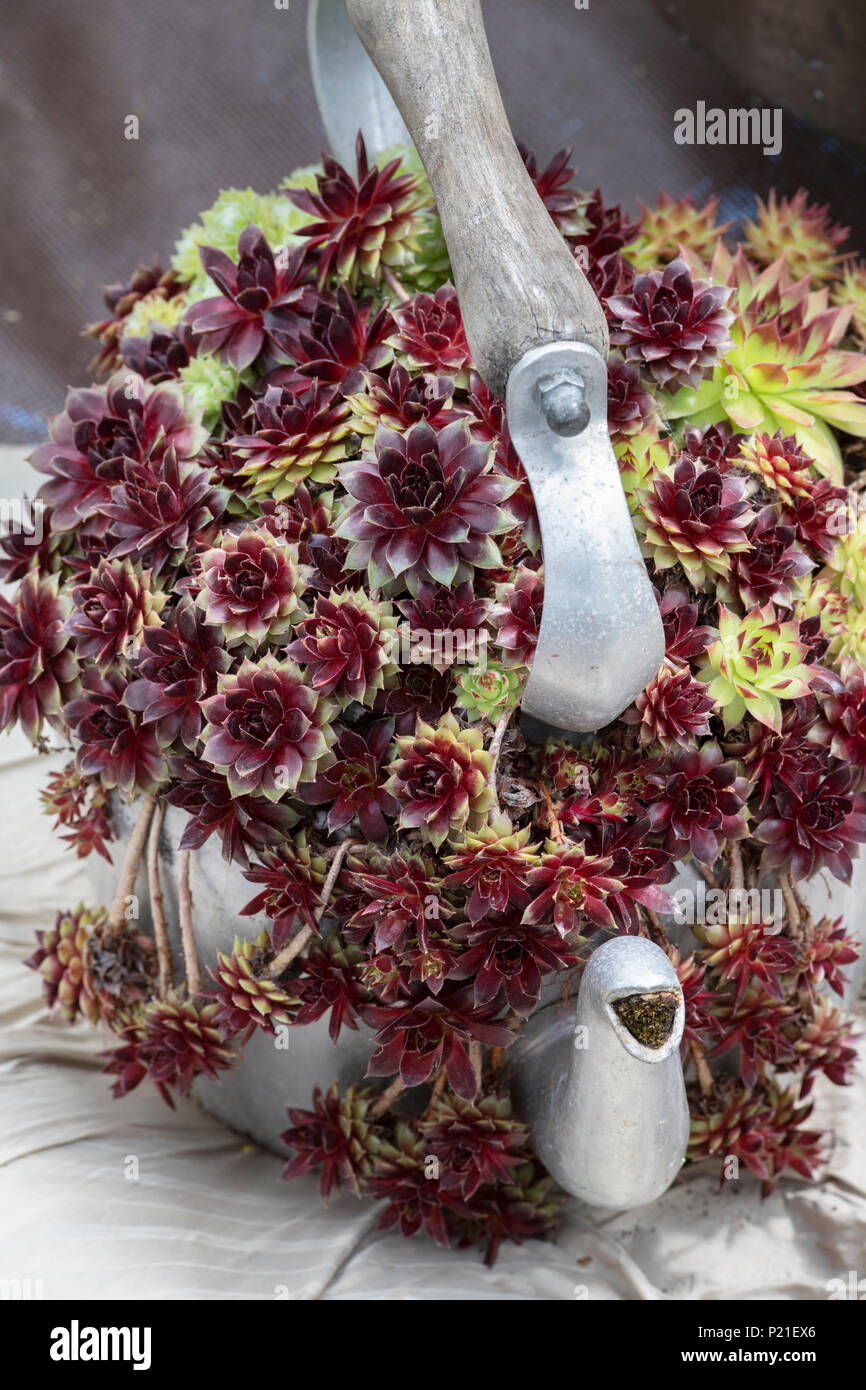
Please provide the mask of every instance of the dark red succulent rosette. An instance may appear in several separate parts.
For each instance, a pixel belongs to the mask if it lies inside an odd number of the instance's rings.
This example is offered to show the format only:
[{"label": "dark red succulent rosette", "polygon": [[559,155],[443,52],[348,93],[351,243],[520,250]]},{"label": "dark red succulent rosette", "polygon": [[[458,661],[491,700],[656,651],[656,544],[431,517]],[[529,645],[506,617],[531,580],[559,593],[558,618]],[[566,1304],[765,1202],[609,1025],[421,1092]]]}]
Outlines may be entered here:
[{"label": "dark red succulent rosette", "polygon": [[733,315],[725,306],[732,293],[729,288],[694,280],[684,261],[675,259],[661,272],[649,272],[637,276],[629,293],[607,297],[607,307],[617,323],[611,336],[611,344],[625,349],[626,362],[641,362],[659,386],[699,386],[703,369],[716,363],[722,351],[732,344],[728,330]]},{"label": "dark red succulent rosette", "polygon": [[386,760],[394,735],[394,722],[388,718],[369,722],[364,728],[341,728],[332,749],[334,761],[320,772],[315,781],[299,788],[302,800],[310,805],[328,805],[327,826],[330,833],[343,829],[356,819],[364,836],[371,841],[384,842],[388,835],[388,823],[399,815],[399,803],[386,789],[387,779]]},{"label": "dark red succulent rosette", "polygon": [[84,775],[99,777],[108,789],[118,788],[129,797],[153,792],[169,779],[167,762],[153,725],[147,724],[123,702],[128,682],[116,671],[103,676],[92,666],[82,676],[82,694],[65,706],[64,717],[76,745],[78,766]]},{"label": "dark red succulent rosette", "polygon": [[232,660],[224,647],[218,630],[206,624],[189,596],[182,596],[166,624],[144,630],[138,656],[132,668],[132,677],[124,695],[125,705],[140,714],[144,724],[154,724],[159,742],[167,748],[180,741],[191,753],[195,752],[204,721],[201,702],[215,691],[218,676],[228,671]]},{"label": "dark red succulent rosette", "polygon": [[239,238],[237,264],[225,252],[202,246],[200,253],[203,267],[219,291],[219,295],[198,301],[187,311],[185,322],[199,340],[199,352],[221,355],[238,371],[248,367],[264,353],[279,361],[284,360],[288,336],[297,331],[298,319],[310,317],[316,306],[317,298],[313,285],[313,269],[304,251],[300,250],[284,258],[276,258],[260,228],[248,226]]},{"label": "dark red succulent rosette", "polygon": [[121,482],[126,466],[149,463],[154,472],[167,450],[180,462],[193,458],[206,439],[206,432],[185,408],[182,390],[176,382],[152,386],[133,374],[118,371],[105,386],[69,391],[64,412],[51,420],[51,440],[38,446],[30,457],[33,468],[49,476],[39,495],[52,510],[51,523],[54,532],[70,531],[85,523],[88,530],[102,537],[108,528],[107,506],[112,500],[112,486]]},{"label": "dark red succulent rosette", "polygon": [[725,840],[741,840],[747,833],[745,806],[748,789],[746,779],[738,775],[736,764],[726,760],[718,744],[707,742],[699,749],[676,753],[660,770],[650,773],[648,780],[650,789],[647,809],[651,830],[664,835],[664,845],[671,853],[680,855],[690,852],[703,864],[712,865],[717,860]]},{"label": "dark red succulent rosette", "polygon": [[353,502],[336,531],[352,543],[347,562],[352,569],[366,569],[373,587],[400,578],[414,594],[424,582],[449,586],[470,578],[475,568],[492,568],[500,559],[493,537],[509,528],[512,520],[502,506],[515,488],[511,482],[491,468],[488,449],[471,439],[466,423],[458,420],[438,433],[423,421],[403,436],[383,427],[377,432],[374,456],[342,467],[341,478]]}]

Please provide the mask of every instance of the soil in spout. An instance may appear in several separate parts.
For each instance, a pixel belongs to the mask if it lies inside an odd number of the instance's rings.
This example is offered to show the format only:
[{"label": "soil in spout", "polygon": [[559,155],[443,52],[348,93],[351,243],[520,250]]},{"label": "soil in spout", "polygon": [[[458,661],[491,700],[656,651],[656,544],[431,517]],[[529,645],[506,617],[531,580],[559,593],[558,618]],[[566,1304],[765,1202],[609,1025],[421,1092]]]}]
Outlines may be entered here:
[{"label": "soil in spout", "polygon": [[679,997],[674,991],[659,991],[648,993],[639,993],[621,998],[613,1002],[612,1007],[624,1025],[635,1039],[643,1045],[652,1048],[660,1048],[669,1037],[674,1024]]}]

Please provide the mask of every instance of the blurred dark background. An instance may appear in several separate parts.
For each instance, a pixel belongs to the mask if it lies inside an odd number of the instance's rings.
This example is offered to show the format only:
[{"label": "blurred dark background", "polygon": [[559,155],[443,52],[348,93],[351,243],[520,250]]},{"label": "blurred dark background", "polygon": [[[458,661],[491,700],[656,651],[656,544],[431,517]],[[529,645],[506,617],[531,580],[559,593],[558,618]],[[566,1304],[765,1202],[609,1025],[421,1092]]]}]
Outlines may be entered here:
[{"label": "blurred dark background", "polygon": [[[84,383],[93,345],[79,336],[82,323],[102,316],[100,287],[156,255],[166,265],[177,234],[227,185],[269,190],[293,167],[317,159],[324,140],[308,73],[305,38],[306,0],[278,9],[271,0],[39,0],[28,5],[0,0],[0,442],[38,440],[46,417],[61,408],[67,383]],[[558,146],[573,143],[582,185],[601,185],[606,199],[635,209],[637,196],[652,202],[662,186],[672,195],[719,193],[725,217],[751,214],[756,192],[793,192],[802,183],[852,229],[852,244],[866,249],[866,6],[862,0],[817,4],[812,0],[670,0],[591,0],[584,11],[569,0],[483,0],[491,46],[513,130],[545,161]],[[754,147],[682,147],[673,143],[674,112],[702,100],[709,106],[785,106],[782,155],[769,159]],[[139,140],[124,139],[124,119],[132,113],[140,119]]]}]

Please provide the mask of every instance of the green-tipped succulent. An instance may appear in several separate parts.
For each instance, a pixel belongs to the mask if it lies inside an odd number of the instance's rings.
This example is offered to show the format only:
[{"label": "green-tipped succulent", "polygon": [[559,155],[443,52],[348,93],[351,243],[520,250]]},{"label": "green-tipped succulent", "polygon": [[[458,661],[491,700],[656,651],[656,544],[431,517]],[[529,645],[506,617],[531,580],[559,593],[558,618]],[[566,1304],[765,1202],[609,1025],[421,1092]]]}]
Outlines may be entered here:
[{"label": "green-tipped succulent", "polygon": [[811,671],[805,660],[807,649],[799,639],[799,624],[792,620],[780,620],[771,604],[753,608],[744,618],[719,605],[719,637],[708,648],[698,676],[709,685],[709,693],[721,709],[727,729],[733,728],[748,714],[775,731],[780,731],[782,718],[781,701],[799,698],[809,694]]},{"label": "green-tipped succulent", "polygon": [[[250,225],[260,228],[272,248],[300,245],[295,231],[308,219],[281,193],[259,194],[250,188],[244,189],[231,188],[222,191],[210,208],[203,212],[198,221],[185,230],[177,242],[171,264],[176,273],[185,281],[191,281],[187,297],[190,302],[212,294],[211,282],[201,264],[199,250],[200,246],[213,247],[236,259],[238,237]],[[296,186],[304,182],[302,170],[286,181]]]},{"label": "green-tipped succulent", "polygon": [[712,282],[734,286],[735,294],[729,304],[736,314],[730,329],[733,344],[697,389],[687,387],[662,400],[662,410],[670,421],[686,417],[691,425],[705,426],[728,419],[738,431],[793,434],[822,473],[841,482],[841,452],[832,430],[866,436],[866,402],[849,389],[866,380],[866,355],[839,349],[852,315],[851,307],[831,307],[826,289],[813,291],[807,278],[793,283],[783,257],[757,275],[740,248],[735,258],[719,243],[710,271]]},{"label": "green-tipped succulent", "polygon": [[466,713],[468,719],[473,721],[485,718],[495,722],[506,710],[513,708],[519,703],[527,674],[519,670],[507,669],[496,662],[489,662],[484,670],[473,667],[464,668],[455,674],[457,690],[455,704]]}]

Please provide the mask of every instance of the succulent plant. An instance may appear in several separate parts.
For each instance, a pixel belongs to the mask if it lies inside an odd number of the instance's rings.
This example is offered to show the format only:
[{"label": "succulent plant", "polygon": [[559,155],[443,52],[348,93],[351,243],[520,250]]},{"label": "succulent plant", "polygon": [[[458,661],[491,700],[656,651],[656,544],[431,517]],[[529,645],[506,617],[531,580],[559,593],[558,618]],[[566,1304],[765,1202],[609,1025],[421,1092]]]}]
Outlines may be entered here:
[{"label": "succulent plant", "polygon": [[743,239],[749,254],[764,266],[770,265],[783,255],[794,279],[807,278],[817,285],[833,279],[843,258],[836,253],[847,238],[851,229],[830,222],[828,207],[809,202],[807,190],[800,188],[792,198],[778,198],[775,189],[771,189],[767,202],[758,197],[756,219],[745,222]]},{"label": "succulent plant", "polygon": [[364,372],[363,388],[347,399],[352,414],[348,426],[363,437],[374,435],[380,424],[402,434],[421,420],[428,420],[438,428],[452,421],[456,414],[452,407],[454,383],[450,377],[428,373],[413,375],[398,362],[391,365],[387,378],[372,372]]},{"label": "succulent plant", "polygon": [[490,662],[482,669],[469,667],[455,673],[456,683],[455,708],[459,709],[470,722],[484,718],[495,723],[505,712],[515,709],[519,703],[525,681],[519,672],[506,669],[497,663]]},{"label": "succulent plant", "polygon": [[78,767],[86,776],[100,776],[104,786],[110,789],[117,787],[129,797],[154,791],[168,779],[167,763],[154,726],[146,723],[123,702],[128,682],[115,669],[102,676],[95,667],[89,667],[82,677],[80,694],[65,707],[64,718],[76,742]]},{"label": "succulent plant", "polygon": [[106,1053],[105,1073],[117,1077],[112,1088],[114,1095],[125,1095],[146,1078],[153,1081],[165,1101],[173,1108],[175,1095],[186,1097],[196,1076],[202,1074],[214,1078],[232,1065],[236,1055],[226,1043],[217,1020],[219,1005],[215,1003],[199,1003],[183,998],[175,991],[162,1000],[153,1000],[144,1007],[140,1016],[117,1034],[118,1044]]},{"label": "succulent plant", "polygon": [[334,1185],[352,1190],[356,1196],[361,1196],[361,1184],[372,1175],[375,1161],[380,1145],[375,1124],[368,1115],[371,1099],[369,1091],[352,1086],[341,1092],[335,1081],[324,1095],[317,1086],[313,1094],[313,1109],[309,1112],[294,1107],[288,1111],[292,1126],[281,1134],[282,1142],[295,1151],[295,1155],[285,1166],[283,1177],[288,1180],[303,1175],[321,1165],[321,1193],[326,1202]]},{"label": "succulent plant", "polygon": [[332,723],[334,704],[317,696],[293,662],[265,655],[256,662],[245,659],[236,673],[218,676],[217,693],[200,702],[207,724],[203,732],[203,759],[225,774],[232,796],[261,795],[276,802],[303,782],[312,781],[336,736]]},{"label": "succulent plant", "polygon": [[225,860],[248,864],[248,851],[281,843],[290,829],[297,823],[298,816],[286,805],[275,804],[263,797],[231,794],[225,777],[201,760],[186,756],[177,756],[170,759],[170,769],[174,780],[166,795],[167,801],[187,811],[189,818],[179,845],[180,849],[199,849],[215,832],[219,835]]},{"label": "succulent plant", "polygon": [[[509,1044],[546,993],[569,983],[603,935],[650,932],[662,944],[678,860],[797,880],[824,870],[845,879],[866,832],[866,544],[859,510],[863,450],[838,438],[866,433],[864,267],[839,257],[840,230],[803,196],[765,203],[743,249],[729,242],[715,203],[662,197],[635,222],[575,181],[567,150],[545,163],[523,150],[528,176],[601,302],[615,347],[608,363],[608,429],[664,626],[665,662],[631,708],[591,741],[537,743],[515,710],[534,657],[544,602],[543,554],[536,504],[501,401],[474,370],[432,192],[415,150],[397,148],[373,169],[361,144],[357,178],[333,163],[295,172],[272,194],[228,189],[181,238],[170,271],[146,265],[107,292],[106,317],[91,329],[108,382],[71,393],[32,460],[42,479],[37,528],[0,537],[0,576],[19,588],[0,601],[0,727],[18,721],[42,750],[46,723],[73,746],[75,761],[50,777],[41,800],[74,854],[111,854],[111,795],[155,794],[184,813],[179,849],[195,851],[213,837],[251,885],[240,918],[265,917],[268,930],[211,960],[213,997],[159,979],[154,941],[90,908],[62,914],[32,958],[59,1010],[98,1021],[116,1035],[106,1066],[119,1096],[150,1076],[168,1100],[234,1063],[249,1034],[325,1021],[333,1038],[360,1026],[374,1031],[370,1085],[323,1090],[290,1116],[288,1177],[320,1168],[325,1193],[338,1184],[383,1202],[382,1224],[495,1256],[502,1242],[547,1234],[561,1203],[501,1094]],[[841,996],[856,947],[841,921],[741,918],[699,924],[696,954],[671,957],[685,995],[684,1061],[694,1045],[726,1064],[708,1097],[693,1091],[693,1157],[734,1153],[771,1186],[785,1169],[812,1176],[821,1153],[802,1101],[818,1078],[845,1085],[854,1061],[852,1026],[824,991]],[[389,1107],[399,1085],[418,1090]]]},{"label": "succulent plant", "polygon": [[191,547],[211,537],[223,509],[223,499],[219,491],[211,486],[209,472],[195,463],[182,464],[171,448],[159,459],[152,457],[141,463],[126,458],[117,482],[111,488],[110,499],[100,510],[112,525],[116,541],[108,556],[111,560],[135,554],[141,564],[150,567],[156,576],[183,563]]},{"label": "succulent plant", "polygon": [[518,140],[518,147],[527,170],[544,205],[557,227],[564,236],[577,236],[589,230],[589,220],[584,210],[588,200],[586,195],[571,185],[576,172],[570,165],[573,149],[564,147],[556,152],[542,170],[533,151]]},{"label": "succulent plant", "polygon": [[123,701],[128,708],[140,714],[144,725],[154,724],[157,737],[162,746],[168,748],[178,740],[191,752],[195,751],[204,720],[200,701],[215,692],[217,676],[228,671],[231,659],[222,646],[222,632],[208,626],[188,595],[179,600],[165,624],[145,628]]},{"label": "succulent plant", "polygon": [[297,234],[306,239],[315,252],[319,285],[324,287],[334,276],[355,292],[362,281],[377,287],[385,268],[392,269],[408,262],[419,248],[417,236],[421,229],[419,214],[433,200],[420,179],[401,171],[399,157],[381,168],[369,165],[364,141],[360,132],[356,143],[357,175],[356,180],[330,156],[325,156],[315,192],[308,189],[285,189],[293,204],[313,219],[298,228]]},{"label": "succulent plant", "polygon": [[438,847],[450,832],[479,828],[484,814],[494,803],[494,794],[488,780],[492,767],[492,756],[484,749],[482,735],[474,729],[461,729],[451,713],[443,715],[435,728],[419,720],[415,735],[399,736],[396,741],[397,756],[392,764],[388,789],[401,806],[400,827],[419,830],[422,837]]},{"label": "succulent plant", "polygon": [[726,729],[734,728],[746,714],[777,731],[781,728],[781,701],[796,699],[809,693],[812,669],[804,662],[805,648],[799,637],[798,623],[779,618],[771,603],[754,607],[742,618],[721,605],[719,609],[719,636],[707,649],[698,676],[708,684],[710,694],[722,710]]},{"label": "succulent plant", "polygon": [[641,497],[635,521],[645,549],[658,571],[680,564],[695,590],[705,585],[711,575],[726,576],[730,570],[732,556],[751,548],[747,530],[754,517],[745,495],[745,484],[742,479],[721,473],[715,468],[698,465],[689,457],[682,455],[671,473],[663,472],[656,475],[653,488]]},{"label": "succulent plant", "polygon": [[24,963],[39,973],[43,981],[43,997],[49,1010],[58,1007],[66,1023],[74,1023],[80,1014],[95,1024],[101,1015],[98,1004],[88,985],[86,968],[89,937],[107,916],[103,908],[92,909],[80,905],[72,912],[58,912],[53,929],[37,932],[37,949]]},{"label": "succulent plant", "polygon": [[333,696],[343,707],[354,700],[369,705],[374,702],[377,693],[392,684],[399,665],[393,659],[395,629],[398,621],[389,602],[384,600],[374,601],[362,590],[346,590],[316,597],[312,613],[298,622],[296,639],[287,647],[288,655],[301,664],[312,688],[321,696]]},{"label": "succulent plant", "polygon": [[342,284],[335,294],[320,294],[311,318],[300,319],[286,343],[286,349],[295,362],[295,366],[274,369],[265,380],[266,384],[288,385],[296,389],[311,378],[337,386],[344,397],[350,397],[361,389],[366,371],[380,371],[392,361],[394,352],[388,341],[394,331],[394,320],[386,303],[378,307],[373,300],[360,301],[353,298]]},{"label": "succulent plant", "polygon": [[667,752],[694,744],[696,739],[710,734],[709,718],[715,709],[715,700],[708,694],[707,686],[693,679],[687,670],[674,671],[665,666],[637,698],[632,710],[625,712],[622,717],[624,722],[637,724],[639,741],[643,744],[660,744]]},{"label": "succulent plant", "polygon": [[382,719],[371,722],[365,729],[343,727],[339,729],[338,736],[332,750],[334,761],[319,771],[315,781],[300,787],[300,796],[307,803],[313,805],[328,804],[327,827],[332,833],[348,825],[356,819],[365,837],[374,842],[385,841],[388,833],[387,820],[393,820],[399,814],[399,804],[386,788],[387,774],[385,761],[393,740],[394,724],[392,720]]},{"label": "succulent plant", "polygon": [[641,216],[639,234],[623,252],[638,272],[658,269],[678,257],[682,248],[687,248],[702,259],[710,259],[717,241],[731,226],[730,222],[721,224],[717,223],[718,197],[711,197],[701,209],[697,208],[692,195],[676,200],[662,191],[654,207],[650,208],[638,199]]},{"label": "succulent plant", "polygon": [[71,637],[78,660],[92,659],[102,672],[121,659],[133,660],[141,644],[145,627],[159,624],[159,614],[165,596],[152,590],[150,572],[136,570],[130,560],[119,561],[101,560],[86,582],[77,584],[72,592],[73,609],[63,626]]},{"label": "succulent plant", "polygon": [[588,928],[588,934],[600,927],[614,927],[614,919],[606,899],[622,890],[623,882],[613,876],[613,861],[610,856],[593,854],[581,843],[548,840],[539,865],[530,870],[527,879],[532,899],[524,913],[524,921],[533,926],[552,922],[561,937],[566,938],[581,927]]},{"label": "succulent plant", "polygon": [[725,306],[732,292],[728,288],[693,279],[684,261],[678,259],[670,262],[663,272],[649,271],[637,276],[630,293],[608,297],[607,308],[614,316],[617,326],[611,336],[611,344],[624,348],[626,361],[641,362],[659,386],[698,386],[705,368],[714,367],[731,342],[728,330],[733,316]]},{"label": "succulent plant", "polygon": [[866,357],[838,348],[850,318],[851,307],[830,308],[826,290],[811,291],[806,278],[792,283],[783,257],[757,275],[740,248],[735,258],[719,243],[709,272],[714,284],[731,287],[734,318],[729,331],[734,344],[723,351],[720,361],[697,387],[685,386],[661,402],[662,411],[671,422],[684,417],[700,427],[728,420],[741,431],[792,434],[822,472],[837,482],[841,480],[841,453],[832,428],[858,435],[866,434],[866,404],[847,388],[866,380]]},{"label": "succulent plant", "polygon": [[51,509],[52,528],[56,533],[78,529],[83,523],[94,535],[103,536],[107,528],[106,507],[112,499],[112,485],[121,482],[125,468],[148,463],[155,472],[165,452],[171,451],[179,464],[193,458],[207,437],[199,416],[186,404],[181,386],[173,382],[151,385],[135,374],[118,372],[102,387],[69,391],[64,412],[50,420],[51,440],[38,446],[30,456],[34,469],[49,476],[39,495]]},{"label": "succulent plant", "polygon": [[218,290],[218,295],[195,301],[185,313],[184,322],[199,339],[202,353],[221,356],[238,372],[250,366],[264,353],[281,360],[289,334],[296,328],[299,316],[308,316],[317,304],[312,282],[312,267],[303,249],[296,250],[286,257],[276,257],[261,230],[249,224],[237,239],[237,262],[216,247],[200,247],[201,263]]},{"label": "succulent plant", "polygon": [[856,789],[862,780],[859,769],[842,765],[822,774],[813,774],[801,778],[791,787],[779,786],[770,798],[766,813],[755,828],[756,837],[766,845],[763,861],[767,868],[789,867],[791,878],[797,880],[807,878],[825,866],[839,879],[850,883],[852,871],[852,855],[856,853],[856,845],[866,841],[866,795]]},{"label": "succulent plant", "polygon": [[247,1040],[257,1027],[275,1036],[277,1025],[289,1026],[297,1009],[297,1002],[278,984],[256,970],[256,963],[268,941],[266,932],[263,939],[254,943],[236,936],[231,954],[217,952],[217,968],[210,971],[217,988],[208,993],[219,1005],[214,1019],[228,1037],[245,1033]]},{"label": "succulent plant", "polygon": [[246,423],[248,432],[235,435],[228,440],[228,446],[240,462],[235,477],[250,488],[251,497],[272,497],[277,501],[290,497],[301,483],[330,483],[336,475],[337,466],[349,453],[349,404],[340,397],[336,387],[313,381],[294,391],[288,387],[272,386],[252,406],[251,417]]},{"label": "succulent plant", "polygon": [[695,1161],[715,1156],[722,1157],[722,1183],[729,1179],[731,1171],[727,1161],[731,1156],[738,1159],[762,1181],[762,1195],[769,1196],[782,1173],[790,1166],[800,1177],[812,1179],[823,1161],[820,1132],[801,1128],[811,1113],[812,1105],[798,1105],[795,1093],[770,1082],[756,1093],[730,1082],[724,1089],[722,1097],[701,1105],[692,1122],[688,1156]]},{"label": "succulent plant", "polygon": [[699,862],[712,866],[718,857],[724,840],[740,840],[747,834],[745,807],[747,785],[734,763],[726,760],[719,745],[708,740],[698,750],[678,752],[660,769],[649,773],[650,800],[648,815],[652,830],[664,834],[665,847],[675,854],[683,854],[690,851]]},{"label": "succulent plant", "polygon": [[501,505],[514,489],[510,481],[491,469],[487,448],[472,441],[465,421],[456,421],[437,434],[423,421],[401,436],[381,426],[377,432],[373,457],[343,466],[340,477],[352,501],[336,532],[353,543],[346,560],[350,569],[365,570],[373,588],[400,577],[415,595],[423,582],[449,586],[470,579],[474,568],[492,568],[500,562],[494,536],[508,529],[511,520]]},{"label": "succulent plant", "polygon": [[44,720],[57,729],[63,729],[66,703],[77,688],[79,669],[65,624],[72,606],[69,596],[60,590],[58,576],[41,578],[32,570],[23,579],[12,603],[0,596],[0,731],[18,722],[33,743],[39,738]]},{"label": "succulent plant", "polygon": [[108,794],[100,781],[82,775],[74,762],[51,774],[44,790],[39,792],[43,813],[56,817],[53,829],[63,831],[61,838],[75,849],[78,858],[84,858],[94,851],[110,862],[112,857],[106,845],[114,838],[108,811]]},{"label": "succulent plant", "polygon": [[432,295],[421,292],[396,313],[397,330],[391,341],[398,357],[412,373],[424,372],[453,379],[455,387],[466,388],[469,383],[470,351],[466,338],[456,293],[451,285],[443,285]]},{"label": "succulent plant", "polygon": [[[200,215],[199,220],[184,231],[176,244],[172,265],[175,275],[183,282],[190,282],[189,297],[199,300],[210,291],[209,280],[200,258],[200,247],[213,247],[230,256],[235,255],[239,238],[248,226],[259,227],[271,246],[293,248],[300,244],[294,233],[303,220],[301,215],[281,192],[262,195],[251,189],[230,188],[221,191],[214,203]],[[303,181],[309,186],[315,179],[305,178],[299,169],[292,178],[299,184]]]},{"label": "succulent plant", "polygon": [[226,530],[213,548],[203,552],[197,560],[202,585],[195,600],[208,626],[220,626],[226,643],[230,648],[242,643],[256,649],[266,643],[276,644],[287,637],[290,627],[300,614],[299,593],[304,587],[295,549],[263,529],[246,527],[239,535]]},{"label": "succulent plant", "polygon": [[496,601],[490,613],[490,619],[496,630],[495,645],[502,649],[502,662],[505,667],[528,667],[532,665],[540,627],[544,598],[544,574],[522,565],[517,571],[511,583],[498,585],[496,589]]}]

